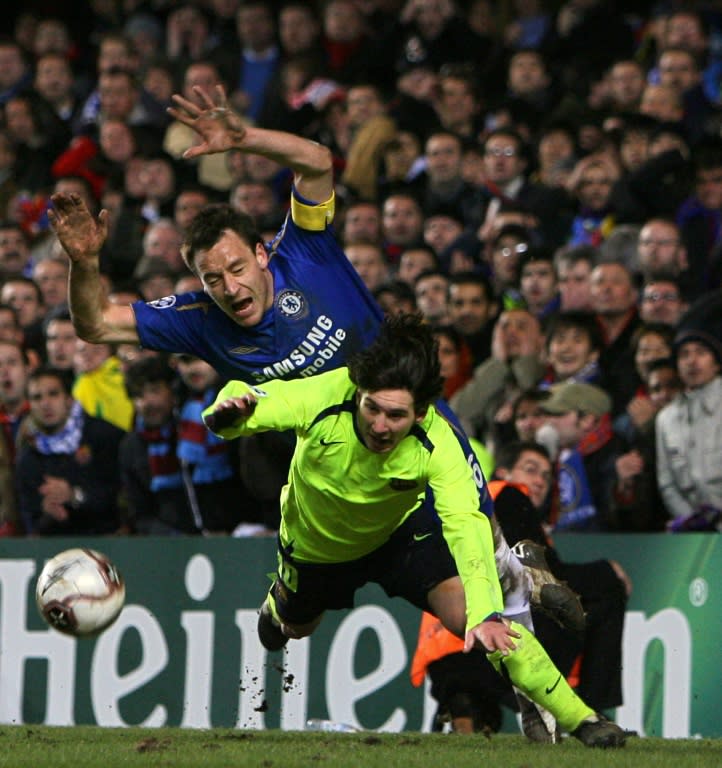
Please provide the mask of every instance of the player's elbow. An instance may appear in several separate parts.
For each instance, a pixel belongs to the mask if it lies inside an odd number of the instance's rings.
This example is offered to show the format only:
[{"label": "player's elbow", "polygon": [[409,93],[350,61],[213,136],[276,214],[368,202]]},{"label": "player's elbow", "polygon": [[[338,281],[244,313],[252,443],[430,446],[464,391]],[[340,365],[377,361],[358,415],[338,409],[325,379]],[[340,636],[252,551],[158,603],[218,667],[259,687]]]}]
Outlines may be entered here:
[{"label": "player's elbow", "polygon": [[73,323],[77,336],[82,340],[88,343],[98,344],[106,342],[106,336],[104,327],[101,325],[84,323],[74,319]]},{"label": "player's elbow", "polygon": [[319,175],[328,174],[333,173],[333,156],[331,150],[327,147],[323,145],[319,145],[319,161],[317,166]]}]

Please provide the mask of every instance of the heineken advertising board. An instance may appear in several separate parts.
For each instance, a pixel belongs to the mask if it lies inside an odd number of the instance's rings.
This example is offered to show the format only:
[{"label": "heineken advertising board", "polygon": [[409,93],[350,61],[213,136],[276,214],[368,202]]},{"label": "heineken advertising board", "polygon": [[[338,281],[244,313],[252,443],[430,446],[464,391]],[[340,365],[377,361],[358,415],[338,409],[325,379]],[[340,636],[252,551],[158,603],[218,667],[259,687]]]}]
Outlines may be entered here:
[{"label": "heineken advertising board", "polygon": [[[181,538],[141,538],[0,540],[0,723],[76,724],[303,729],[307,718],[328,718],[374,731],[428,730],[435,705],[424,690],[411,687],[408,669],[418,630],[419,612],[401,600],[388,598],[373,585],[360,592],[354,611],[328,613],[312,638],[290,642],[286,652],[267,654],[256,638],[257,610],[270,584],[267,574],[275,568],[275,542],[271,539]],[[635,583],[628,607],[623,644],[624,705],[615,712],[618,723],[646,735],[722,737],[718,706],[722,664],[722,601],[720,585],[722,545],[715,534],[657,535],[567,535],[555,539],[562,556],[572,562],[604,557],[619,560]],[[126,579],[127,603],[117,622],[98,638],[78,640],[49,629],[38,616],[34,601],[35,581],[45,560],[59,551],[79,544],[102,550],[114,560]]]}]

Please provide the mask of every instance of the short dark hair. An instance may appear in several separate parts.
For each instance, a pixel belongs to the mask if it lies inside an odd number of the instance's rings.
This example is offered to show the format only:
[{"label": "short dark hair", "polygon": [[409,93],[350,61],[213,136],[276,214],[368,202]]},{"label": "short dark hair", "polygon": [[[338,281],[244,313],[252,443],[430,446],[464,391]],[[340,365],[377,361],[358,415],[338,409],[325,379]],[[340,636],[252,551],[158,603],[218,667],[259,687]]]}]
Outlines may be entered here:
[{"label": "short dark hair", "polygon": [[404,314],[385,318],[377,337],[369,347],[352,357],[348,365],[350,379],[358,388],[372,392],[384,389],[406,389],[412,394],[416,413],[422,412],[441,394],[443,385],[437,351],[437,344],[430,326],[417,314]]},{"label": "short dark hair", "polygon": [[528,451],[533,452],[543,457],[551,463],[551,458],[546,448],[540,443],[533,441],[511,441],[501,446],[497,452],[496,457],[496,468],[512,469],[523,453]]},{"label": "short dark hair", "polygon": [[593,313],[580,310],[568,310],[556,314],[552,316],[546,331],[546,345],[548,347],[554,335],[560,331],[572,328],[577,329],[587,334],[592,349],[600,351],[604,348],[604,341],[601,329]]},{"label": "short dark hair", "polygon": [[208,250],[216,244],[226,230],[230,230],[236,233],[249,247],[254,248],[259,243],[264,243],[252,217],[233,209],[230,205],[222,203],[214,203],[206,206],[198,213],[189,226],[181,250],[183,259],[189,269],[196,274],[195,265],[195,256],[199,250]]},{"label": "short dark hair", "polygon": [[429,277],[439,276],[446,280],[448,285],[450,278],[449,274],[443,270],[439,268],[430,268],[421,271],[414,279],[414,289],[420,281]]},{"label": "short dark hair", "polygon": [[697,143],[692,152],[692,165],[695,173],[712,169],[722,167],[722,141],[719,137],[710,136],[702,139]]},{"label": "short dark hair", "polygon": [[567,245],[557,248],[554,254],[554,261],[555,271],[558,275],[560,265],[565,264],[572,266],[582,262],[588,263],[591,270],[596,266],[599,260],[599,255],[598,250],[594,246],[586,245],[570,246]]},{"label": "short dark hair", "polygon": [[177,379],[176,371],[169,364],[167,358],[163,355],[143,357],[129,364],[124,375],[125,384],[128,395],[132,398],[141,396],[145,385],[158,382],[165,383],[172,389]]},{"label": "short dark hair", "polygon": [[449,276],[449,287],[456,285],[476,285],[481,287],[488,302],[492,302],[495,298],[493,288],[489,279],[485,274],[477,272],[467,271],[454,273]]},{"label": "short dark hair", "polygon": [[74,377],[71,370],[60,369],[49,365],[41,365],[31,372],[27,378],[26,389],[33,382],[43,378],[53,378],[59,381],[66,395],[71,395],[74,381]]},{"label": "short dark hair", "polygon": [[386,294],[390,294],[399,300],[409,301],[414,307],[416,303],[416,298],[413,290],[407,282],[399,279],[391,279],[376,287],[372,292],[373,297],[378,300],[381,295]]},{"label": "short dark hair", "polygon": [[635,352],[642,338],[648,334],[654,334],[662,338],[668,345],[670,349],[674,348],[676,328],[667,324],[658,322],[641,323],[635,330],[630,341],[630,346]]},{"label": "short dark hair", "polygon": [[549,389],[544,389],[538,387],[534,388],[530,388],[523,391],[517,396],[513,403],[512,410],[512,421],[515,421],[517,417],[519,407],[522,402],[542,403],[550,397],[551,393]]},{"label": "short dark hair", "polygon": [[[548,263],[554,269],[554,254],[552,250],[543,246],[536,245],[529,247],[519,260],[519,275],[521,275],[526,267],[532,263]],[[556,270],[553,272],[556,280]]]},{"label": "short dark hair", "polygon": [[665,369],[672,369],[677,375],[677,367],[675,357],[666,357],[653,360],[648,365],[648,374],[650,374],[654,371]]}]

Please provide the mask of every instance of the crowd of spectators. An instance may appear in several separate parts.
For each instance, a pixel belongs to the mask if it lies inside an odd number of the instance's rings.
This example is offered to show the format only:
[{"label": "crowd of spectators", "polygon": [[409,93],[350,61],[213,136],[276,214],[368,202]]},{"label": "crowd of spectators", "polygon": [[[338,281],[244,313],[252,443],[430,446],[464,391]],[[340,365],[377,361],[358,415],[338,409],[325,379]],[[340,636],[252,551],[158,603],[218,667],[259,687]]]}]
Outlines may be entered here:
[{"label": "crowd of spectators", "polygon": [[46,219],[52,193],[78,193],[92,212],[109,211],[110,230],[100,258],[103,278],[113,302],[152,301],[202,287],[179,256],[185,229],[203,205],[222,201],[251,216],[270,241],[287,212],[292,175],[269,158],[232,152],[184,160],[194,132],[166,112],[174,92],[196,100],[195,86],[223,85],[234,108],[251,124],[310,137],[332,149],[337,183],[335,231],[351,262],[386,312],[420,311],[438,333],[448,400],[468,431],[484,448],[490,478],[496,458],[511,441],[538,441],[554,463],[552,489],[538,512],[547,531],[719,530],[722,505],[722,326],[718,296],[722,277],[722,7],[718,3],[443,0],[215,0],[112,3],[90,0],[84,19],[71,18],[33,2],[15,13],[0,50],[0,534],[195,533],[271,533],[278,522],[277,491],[290,450],[281,438],[269,438],[267,472],[244,472],[245,443],[218,444],[199,417],[222,383],[206,363],[186,355],[165,356],[131,345],[90,345],[77,338],[66,306],[68,262]]}]

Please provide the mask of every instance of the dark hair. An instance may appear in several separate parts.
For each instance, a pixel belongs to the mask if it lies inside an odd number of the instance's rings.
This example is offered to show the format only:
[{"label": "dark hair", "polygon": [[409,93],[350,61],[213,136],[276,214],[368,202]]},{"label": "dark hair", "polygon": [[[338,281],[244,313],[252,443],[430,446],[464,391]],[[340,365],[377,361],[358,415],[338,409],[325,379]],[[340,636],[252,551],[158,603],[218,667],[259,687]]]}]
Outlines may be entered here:
[{"label": "dark hair", "polygon": [[435,337],[444,336],[448,338],[453,344],[456,350],[459,351],[465,342],[464,338],[460,332],[452,325],[447,323],[443,323],[439,324],[433,324],[430,326]]},{"label": "dark hair", "polygon": [[543,389],[536,387],[538,388],[532,388],[522,391],[516,398],[513,403],[512,410],[512,422],[516,421],[518,411],[519,407],[522,402],[528,402],[541,403],[548,399],[551,395],[551,391],[548,389]]},{"label": "dark hair", "polygon": [[405,389],[412,394],[416,413],[422,412],[441,394],[443,386],[437,352],[437,344],[430,326],[417,314],[404,314],[385,318],[377,337],[368,348],[352,357],[348,365],[350,379],[358,388],[372,392],[384,389]]},{"label": "dark hair", "polygon": [[445,271],[439,268],[430,268],[422,271],[415,277],[414,282],[414,289],[421,280],[430,277],[438,276],[444,278],[449,284],[450,276]]},{"label": "dark hair", "polygon": [[695,172],[704,171],[722,167],[722,140],[717,137],[711,136],[704,138],[697,143],[692,152],[692,165]]},{"label": "dark hair", "polygon": [[390,294],[398,300],[405,300],[410,302],[413,307],[416,303],[416,298],[413,290],[407,282],[397,279],[392,279],[385,282],[378,286],[372,291],[372,295],[378,300],[381,295],[386,294]]},{"label": "dark hair", "polygon": [[597,322],[595,317],[592,313],[580,310],[569,310],[553,315],[546,331],[546,343],[548,347],[554,335],[562,330],[573,329],[577,329],[587,334],[592,349],[600,351],[604,346],[604,341],[600,327]]},{"label": "dark hair", "polygon": [[38,284],[31,278],[19,273],[13,273],[6,276],[4,280],[3,285],[10,283],[14,283],[31,286],[34,291],[37,301],[41,306],[43,303],[43,299],[42,292]]},{"label": "dark hair", "polygon": [[485,149],[490,139],[500,136],[507,137],[516,142],[521,156],[525,156],[527,145],[523,136],[518,131],[511,127],[503,126],[489,131],[485,136],[483,142],[483,146]]},{"label": "dark hair", "polygon": [[181,251],[184,262],[193,273],[197,274],[195,268],[195,255],[200,250],[207,250],[214,246],[222,236],[225,230],[230,230],[234,232],[251,248],[255,248],[256,244],[264,243],[252,217],[233,209],[230,205],[221,203],[209,204],[199,212],[188,227]]},{"label": "dark hair", "polygon": [[492,245],[497,246],[502,238],[508,236],[516,237],[525,242],[529,242],[532,236],[529,228],[521,224],[511,223],[502,226],[492,239]]},{"label": "dark hair", "polygon": [[71,395],[74,381],[74,376],[71,370],[66,370],[47,365],[41,365],[30,373],[27,378],[26,388],[28,388],[31,382],[37,381],[42,378],[52,378],[56,379],[60,382],[64,392],[67,395]]},{"label": "dark hair", "polygon": [[141,396],[145,385],[158,382],[165,383],[172,389],[177,379],[177,375],[175,371],[169,364],[165,356],[150,356],[141,358],[129,364],[124,375],[125,384],[128,395],[132,398]]},{"label": "dark hair", "polygon": [[630,346],[635,352],[642,338],[648,334],[654,334],[662,338],[666,342],[670,349],[674,349],[674,344],[676,328],[665,323],[654,322],[640,324],[636,329],[633,334],[630,341]]},{"label": "dark hair", "polygon": [[564,245],[555,250],[553,259],[556,273],[558,273],[560,264],[567,264],[573,266],[579,263],[584,262],[588,263],[591,270],[595,267],[599,260],[598,248],[588,245],[568,246]]},{"label": "dark hair", "polygon": [[[532,263],[548,263],[553,269],[554,265],[554,255],[552,250],[543,246],[530,246],[520,259],[518,269],[519,275],[521,275],[526,266]],[[556,280],[556,271],[553,272]]]},{"label": "dark hair", "polygon": [[488,302],[494,301],[494,291],[490,281],[487,276],[482,273],[469,271],[455,273],[449,276],[449,287],[456,285],[475,285],[481,287]]},{"label": "dark hair", "polygon": [[655,371],[663,369],[672,369],[677,375],[677,367],[675,359],[672,357],[667,357],[663,358],[659,358],[652,361],[648,364],[648,375]]},{"label": "dark hair", "polygon": [[496,455],[496,468],[512,469],[519,459],[522,453],[529,451],[544,457],[551,462],[550,454],[543,445],[534,441],[513,441],[505,444],[500,447]]}]

